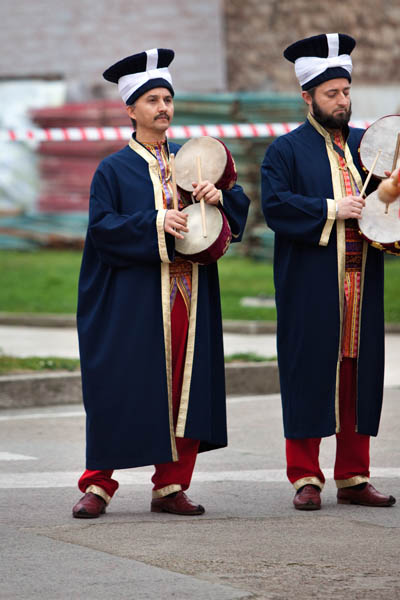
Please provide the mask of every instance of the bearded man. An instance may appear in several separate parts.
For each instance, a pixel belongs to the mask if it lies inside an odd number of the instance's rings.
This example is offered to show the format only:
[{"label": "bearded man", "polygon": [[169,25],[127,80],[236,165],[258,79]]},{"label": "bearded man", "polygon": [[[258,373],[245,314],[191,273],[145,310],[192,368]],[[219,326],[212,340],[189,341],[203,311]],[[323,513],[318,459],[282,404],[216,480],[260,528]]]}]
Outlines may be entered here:
[{"label": "bearded man", "polygon": [[321,507],[320,493],[326,481],[319,465],[320,438],[336,434],[337,444],[334,472],[338,503],[371,506],[392,506],[396,500],[379,492],[369,483],[369,437],[378,433],[383,393],[384,359],[383,263],[383,254],[363,241],[356,225],[366,201],[359,196],[365,176],[359,160],[358,149],[363,130],[348,127],[351,111],[350,91],[352,64],[350,54],[355,46],[355,40],[347,35],[335,33],[314,36],[294,43],[285,50],[284,57],[293,63],[309,112],[306,122],[292,132],[279,138],[268,148],[262,167],[262,204],[266,221],[275,234],[274,270],[278,326],[277,338],[288,476],[296,491],[294,507],[301,510],[315,510]]}]

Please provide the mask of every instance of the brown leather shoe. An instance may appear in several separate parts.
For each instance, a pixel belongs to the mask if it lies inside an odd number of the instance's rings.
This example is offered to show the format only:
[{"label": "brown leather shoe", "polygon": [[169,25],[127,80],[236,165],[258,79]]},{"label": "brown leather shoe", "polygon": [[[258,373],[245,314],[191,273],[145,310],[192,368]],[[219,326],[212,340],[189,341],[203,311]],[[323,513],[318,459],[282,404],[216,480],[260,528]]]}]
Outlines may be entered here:
[{"label": "brown leather shoe", "polygon": [[316,488],[311,485],[304,485],[296,494],[293,500],[293,504],[297,510],[319,510],[321,506],[320,490]]},{"label": "brown leather shoe", "polygon": [[194,504],[182,490],[176,493],[177,494],[158,498],[153,498],[151,502],[151,512],[164,512],[173,514],[190,516],[203,514],[205,510],[203,506]]},{"label": "brown leather shoe", "polygon": [[90,491],[83,496],[73,508],[72,513],[74,518],[96,518],[105,513],[106,503],[104,499]]},{"label": "brown leather shoe", "polygon": [[338,504],[351,504],[375,507],[388,507],[395,504],[396,500],[392,495],[388,496],[381,493],[377,490],[368,482],[363,489],[351,488],[352,487],[344,488],[340,488],[337,493],[337,500]]}]

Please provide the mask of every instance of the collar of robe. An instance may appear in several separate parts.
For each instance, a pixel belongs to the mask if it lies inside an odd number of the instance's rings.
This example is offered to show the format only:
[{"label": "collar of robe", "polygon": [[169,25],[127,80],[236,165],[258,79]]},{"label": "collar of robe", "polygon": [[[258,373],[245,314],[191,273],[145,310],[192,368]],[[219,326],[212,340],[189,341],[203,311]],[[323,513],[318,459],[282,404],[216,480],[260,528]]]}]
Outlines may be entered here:
[{"label": "collar of robe", "polygon": [[[136,132],[133,132],[130,140],[129,145],[133,150],[138,151],[139,146],[147,151],[146,152],[150,153],[152,157],[157,158],[155,152],[155,146],[164,146],[168,157],[168,159],[170,155],[169,146],[167,138],[162,142],[159,142],[143,143],[137,140],[136,136]],[[154,146],[154,151],[153,151],[147,146]]]}]

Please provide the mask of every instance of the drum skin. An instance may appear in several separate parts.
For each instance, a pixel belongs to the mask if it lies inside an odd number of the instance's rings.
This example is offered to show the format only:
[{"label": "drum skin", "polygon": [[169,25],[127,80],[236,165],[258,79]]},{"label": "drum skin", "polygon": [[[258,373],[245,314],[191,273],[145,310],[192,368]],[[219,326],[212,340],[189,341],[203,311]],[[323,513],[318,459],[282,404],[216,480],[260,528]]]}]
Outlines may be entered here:
[{"label": "drum skin", "polygon": [[193,192],[193,188],[192,183],[198,181],[197,164],[196,160],[199,155],[201,162],[202,178],[209,181],[214,184],[216,188],[223,190],[230,190],[236,182],[237,178],[237,174],[233,158],[229,150],[221,140],[208,136],[204,136],[197,138],[193,138],[187,141],[180,149],[176,156],[175,162],[176,166],[176,179],[178,188],[187,192]]},{"label": "drum skin", "polygon": [[182,212],[188,213],[188,221],[187,225],[189,232],[185,234],[184,240],[176,238],[175,243],[175,247],[177,254],[189,261],[205,265],[213,263],[223,256],[228,249],[232,236],[231,230],[227,218],[223,212],[219,207],[205,203],[206,222],[207,230],[207,237],[203,237],[202,230],[202,225],[200,204],[196,203],[185,207]]},{"label": "drum skin", "polygon": [[365,171],[369,171],[379,150],[381,150],[381,154],[374,168],[373,175],[381,179],[386,177],[385,171],[392,171],[393,167],[393,163],[397,140],[397,136],[400,131],[400,115],[389,115],[379,119],[367,128],[362,137],[359,149],[360,161]]},{"label": "drum skin", "polygon": [[366,197],[366,204],[362,212],[362,218],[358,222],[360,233],[372,246],[387,253],[400,256],[400,228],[399,201],[396,201],[389,205],[388,209],[388,213],[385,213],[385,205],[378,199],[378,190]]}]

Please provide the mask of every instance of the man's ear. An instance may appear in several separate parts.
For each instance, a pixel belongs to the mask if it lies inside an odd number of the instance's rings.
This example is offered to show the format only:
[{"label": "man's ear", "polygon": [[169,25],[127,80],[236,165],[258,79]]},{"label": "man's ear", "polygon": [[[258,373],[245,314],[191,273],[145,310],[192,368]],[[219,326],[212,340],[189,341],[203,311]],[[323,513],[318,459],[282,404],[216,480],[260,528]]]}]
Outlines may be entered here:
[{"label": "man's ear", "polygon": [[306,91],[302,91],[302,93],[301,94],[303,99],[308,106],[311,107],[312,103],[312,98],[310,94]]},{"label": "man's ear", "polygon": [[126,105],[126,109],[128,114],[131,119],[135,119],[135,106],[134,104],[132,105]]}]

